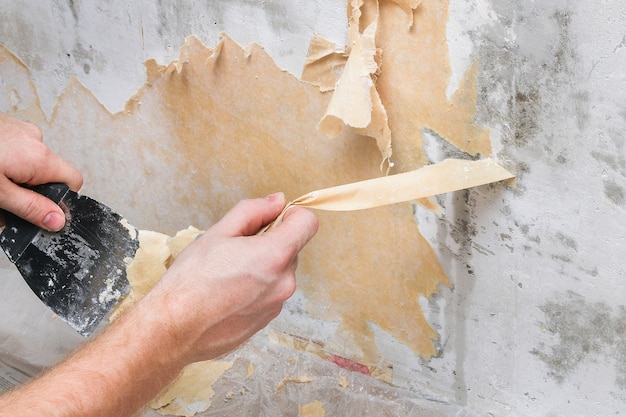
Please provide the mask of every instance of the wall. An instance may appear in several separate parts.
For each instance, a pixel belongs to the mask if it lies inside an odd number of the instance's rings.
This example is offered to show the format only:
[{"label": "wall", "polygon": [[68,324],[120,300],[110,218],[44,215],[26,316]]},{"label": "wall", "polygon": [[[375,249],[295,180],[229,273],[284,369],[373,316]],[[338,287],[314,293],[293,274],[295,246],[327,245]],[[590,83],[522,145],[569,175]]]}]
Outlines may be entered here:
[{"label": "wall", "polygon": [[[375,323],[368,325],[384,360],[393,366],[393,384],[411,390],[403,393],[407,398],[419,393],[482,415],[535,416],[613,415],[626,410],[625,348],[624,267],[621,259],[626,249],[625,107],[626,13],[618,0],[597,4],[552,0],[543,2],[467,1],[451,0],[445,25],[450,76],[446,94],[452,97],[473,62],[477,63],[475,124],[488,128],[493,154],[519,175],[515,189],[482,188],[440,196],[437,201],[444,209],[441,214],[415,205],[415,215],[420,231],[430,245],[453,287],[439,286],[439,295],[419,299],[427,320],[438,335],[435,356],[426,360]],[[264,47],[280,66],[299,76],[311,33],[317,32],[341,45],[346,41],[345,5],[338,2],[241,1],[179,4],[109,2],[107,6],[67,3],[8,2],[1,1],[1,42],[30,68],[45,114],[50,115],[57,97],[66,87],[73,74],[113,113],[124,108],[125,101],[145,83],[143,61],[152,58],[165,65],[176,58],[185,37],[194,34],[209,47],[214,46],[222,29],[242,45],[254,40]],[[307,298],[299,292],[277,324],[279,328],[295,329],[326,341],[337,327],[333,320],[320,320],[302,312]],[[460,152],[427,128],[422,130],[425,155],[431,162]],[[10,97],[0,99],[4,111],[10,107]]]}]

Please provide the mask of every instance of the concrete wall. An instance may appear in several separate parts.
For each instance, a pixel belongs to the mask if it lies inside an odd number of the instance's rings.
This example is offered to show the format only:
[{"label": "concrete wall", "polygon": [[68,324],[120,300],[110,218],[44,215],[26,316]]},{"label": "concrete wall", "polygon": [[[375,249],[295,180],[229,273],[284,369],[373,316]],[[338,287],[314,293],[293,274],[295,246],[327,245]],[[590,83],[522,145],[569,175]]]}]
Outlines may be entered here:
[{"label": "concrete wall", "polygon": [[[447,30],[452,75],[449,89],[451,93],[474,58],[479,63],[477,124],[489,128],[495,156],[509,164],[518,176],[517,187],[504,195],[474,190],[441,196],[438,201],[445,209],[443,216],[416,206],[416,220],[454,286],[433,299],[421,302],[427,318],[439,335],[437,356],[426,362],[372,323],[379,349],[394,368],[394,384],[460,405],[479,415],[510,416],[607,416],[626,412],[626,295],[624,258],[626,251],[626,8],[621,1],[579,2],[556,0],[525,2],[451,0]],[[185,37],[192,34],[211,47],[223,30],[243,45],[254,40],[266,49],[279,65],[299,76],[311,33],[317,32],[341,45],[346,41],[345,3],[328,1],[250,1],[105,3],[12,1],[0,0],[0,41],[29,67],[45,112],[49,113],[73,74],[110,110],[116,112],[145,81],[143,61],[152,57],[164,65],[176,58]],[[323,324],[292,314],[289,319],[323,335]]]}]

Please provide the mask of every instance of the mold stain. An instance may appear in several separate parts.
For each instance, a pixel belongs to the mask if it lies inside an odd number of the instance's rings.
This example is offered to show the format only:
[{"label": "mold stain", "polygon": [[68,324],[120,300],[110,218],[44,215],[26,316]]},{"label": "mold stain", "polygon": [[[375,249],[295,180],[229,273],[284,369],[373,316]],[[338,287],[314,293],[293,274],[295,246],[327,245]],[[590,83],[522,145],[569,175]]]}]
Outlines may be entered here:
[{"label": "mold stain", "polygon": [[552,16],[552,18],[556,23],[560,30],[554,48],[554,56],[553,69],[555,73],[569,73],[571,69],[575,57],[575,53],[571,47],[571,16],[569,10],[556,10]]},{"label": "mold stain", "polygon": [[613,362],[616,369],[616,383],[619,388],[626,391],[626,334],[624,330],[626,326],[626,307],[622,305],[615,310],[603,302],[588,302],[582,295],[572,292],[568,292],[544,303],[539,307],[545,316],[545,321],[540,325],[556,340],[552,346],[540,345],[530,352],[548,366],[548,375],[560,384],[565,383],[570,375],[574,373],[581,363],[591,363],[609,360]]},{"label": "mold stain", "polygon": [[513,122],[514,127],[513,140],[513,145],[520,147],[526,147],[538,130],[538,123],[537,119],[541,109],[541,101],[539,91],[536,87],[532,87],[527,91],[517,91],[515,95]]},{"label": "mold stain", "polygon": [[567,236],[561,232],[557,232],[555,236],[557,240],[561,243],[566,247],[575,250],[573,251],[578,251],[578,247],[577,243],[573,237]]},{"label": "mold stain", "polygon": [[623,187],[622,187],[613,180],[605,180],[604,183],[604,192],[607,199],[613,204],[622,208],[626,208],[626,194]]},{"label": "mold stain", "polygon": [[621,173],[626,176],[626,154],[617,152],[615,153],[604,152],[595,150],[591,152],[591,156],[597,161],[605,164],[611,169]]},{"label": "mold stain", "polygon": [[[537,150],[542,145],[544,155],[554,164],[562,165],[568,162],[567,156],[562,149],[552,149],[553,145],[558,142],[555,138],[545,134],[550,128],[564,136],[585,128],[590,121],[589,93],[585,88],[585,83],[578,71],[578,54],[573,40],[572,15],[568,9],[557,10],[551,15],[545,18],[544,25],[554,26],[556,35],[550,39],[546,35],[544,43],[537,49],[546,49],[545,58],[528,60],[524,55],[517,56],[516,70],[518,74],[514,82],[508,122],[512,131],[503,138],[503,144],[526,149],[532,142]],[[561,114],[572,114],[576,117],[564,121]],[[525,29],[517,27],[521,32]],[[537,136],[541,130],[543,135]]]}]

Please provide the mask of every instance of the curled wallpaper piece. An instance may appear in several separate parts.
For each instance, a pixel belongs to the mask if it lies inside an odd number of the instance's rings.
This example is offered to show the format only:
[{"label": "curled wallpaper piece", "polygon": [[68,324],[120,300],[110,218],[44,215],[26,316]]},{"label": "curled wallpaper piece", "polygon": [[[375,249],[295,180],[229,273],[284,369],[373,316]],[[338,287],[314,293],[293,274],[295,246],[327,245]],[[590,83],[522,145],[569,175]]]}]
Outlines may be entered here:
[{"label": "curled wallpaper piece", "polygon": [[410,201],[441,194],[514,178],[514,175],[492,160],[488,159],[473,161],[457,159],[447,159],[441,162],[429,165],[413,171],[317,190],[306,194],[290,202],[275,222],[269,225],[266,229],[271,228],[273,224],[280,222],[286,211],[293,206],[299,206],[331,211],[350,211],[374,208],[391,204]]},{"label": "curled wallpaper piece", "polygon": [[349,54],[345,48],[340,48],[333,43],[323,38],[317,34],[314,34],[310,42],[301,77],[302,80],[318,86],[321,92],[325,92],[334,90],[336,84],[346,63]]},{"label": "curled wallpaper piece", "polygon": [[[350,126],[356,129],[357,133],[374,138],[382,155],[381,170],[392,154],[391,141],[391,132],[389,128],[387,114],[375,85],[375,78],[379,71],[380,50],[376,46],[376,37],[378,29],[379,14],[377,1],[364,4],[363,0],[351,0],[349,14],[349,24],[350,52],[340,77],[335,84],[335,90],[324,115],[317,126],[327,137],[334,138],[339,135],[344,125]],[[317,41],[313,46],[313,55],[310,59],[315,59],[315,55],[329,47]],[[366,28],[361,32],[360,27]]]},{"label": "curled wallpaper piece", "polygon": [[371,120],[367,127],[354,129],[356,133],[376,139],[378,147],[382,155],[382,160],[380,166],[381,172],[387,165],[386,174],[393,165],[390,159],[392,152],[392,146],[391,131],[389,127],[387,113],[376,89],[373,85],[370,90],[371,102],[372,107],[371,116]]},{"label": "curled wallpaper piece", "polygon": [[214,394],[213,385],[222,375],[233,366],[233,362],[202,361],[190,364],[186,367],[178,378],[168,388],[166,392],[161,394],[158,398],[151,403],[150,407],[156,410],[160,415],[168,415],[190,417],[207,410],[211,405]]},{"label": "curled wallpaper piece", "polygon": [[489,127],[477,123],[479,88],[477,83],[480,65],[478,59],[474,59],[464,72],[454,92],[449,96],[450,84],[453,74],[448,43],[447,23],[449,18],[449,1],[422,1],[411,15],[414,22],[411,30],[407,30],[407,14],[403,11],[410,0],[380,1],[376,46],[383,50],[384,61],[380,75],[376,78],[376,87],[389,117],[389,127],[393,133],[393,155],[394,169],[400,172],[410,171],[428,163],[423,146],[423,131],[430,131],[452,146],[474,157],[486,158],[492,155]]},{"label": "curled wallpaper piece", "polygon": [[353,46],[342,75],[335,86],[335,90],[325,113],[318,126],[323,133],[332,138],[337,137],[341,131],[343,123],[358,128],[364,128],[368,126],[371,120],[372,104],[370,94],[370,90],[373,85],[371,74],[378,70],[374,59],[375,51],[374,36],[377,28],[374,23],[368,27],[362,35],[358,34],[358,23],[353,23],[351,28]]}]

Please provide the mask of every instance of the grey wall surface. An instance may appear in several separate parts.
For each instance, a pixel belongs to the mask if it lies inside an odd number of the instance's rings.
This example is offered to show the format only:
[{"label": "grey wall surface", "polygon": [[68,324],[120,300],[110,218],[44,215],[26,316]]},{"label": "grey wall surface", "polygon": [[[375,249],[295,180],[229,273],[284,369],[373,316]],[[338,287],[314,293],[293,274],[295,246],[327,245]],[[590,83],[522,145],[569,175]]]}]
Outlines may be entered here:
[{"label": "grey wall surface", "polygon": [[[441,217],[416,207],[416,217],[422,232],[430,241],[454,286],[423,306],[427,316],[440,335],[439,355],[426,363],[376,327],[378,346],[394,366],[394,383],[450,401],[487,416],[606,416],[626,413],[626,69],[626,5],[623,1],[577,2],[562,0],[515,2],[495,0],[451,0],[448,27],[450,58],[454,72],[450,91],[474,57],[479,61],[479,124],[490,127],[495,156],[509,165],[518,175],[517,188],[506,196],[472,190],[439,197],[446,213]],[[280,66],[299,76],[310,36],[315,31],[340,44],[346,41],[345,3],[329,1],[267,1],[107,2],[45,2],[0,0],[0,40],[30,68],[45,110],[49,113],[71,75],[75,75],[112,111],[117,111],[145,80],[142,62],[152,57],[162,64],[174,60],[186,35],[195,35],[211,47],[222,30],[244,45],[252,40],[265,47]]]}]

